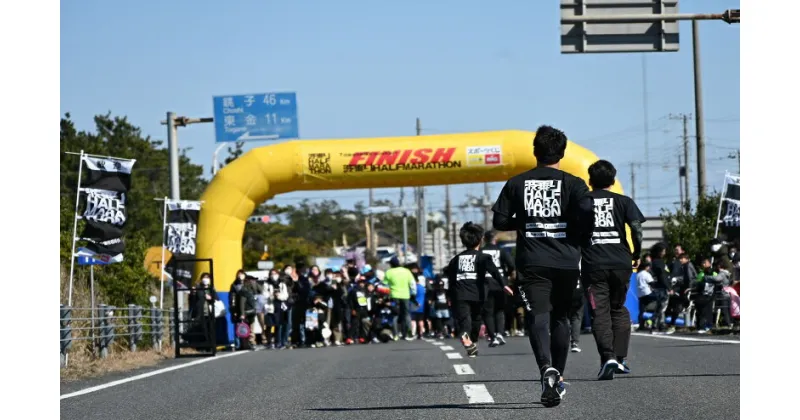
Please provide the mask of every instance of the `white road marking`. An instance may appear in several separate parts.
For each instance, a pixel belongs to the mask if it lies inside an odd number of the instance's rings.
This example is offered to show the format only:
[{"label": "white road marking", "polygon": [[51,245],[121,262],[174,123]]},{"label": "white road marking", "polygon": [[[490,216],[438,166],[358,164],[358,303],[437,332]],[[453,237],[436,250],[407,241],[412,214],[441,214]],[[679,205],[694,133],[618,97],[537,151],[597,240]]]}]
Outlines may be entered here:
[{"label": "white road marking", "polygon": [[451,346],[443,346],[439,348],[444,351],[451,351],[455,349]]},{"label": "white road marking", "polygon": [[126,378],[87,388],[74,392],[60,396],[60,400],[62,400],[91,393],[116,386],[168,372],[213,361],[248,353],[247,351],[241,351],[237,352],[231,353],[196,360],[178,365],[156,370],[142,374]]},{"label": "white road marking", "polygon": [[434,341],[431,339],[424,339],[422,340],[428,343],[432,343]]},{"label": "white road marking", "polygon": [[453,352],[455,353],[446,353],[446,355],[448,358],[449,359],[461,359],[463,358],[461,354],[459,353]]},{"label": "white road marking", "polygon": [[669,339],[683,341],[706,342],[725,344],[740,344],[740,340],[731,340],[711,339],[701,338],[687,337],[668,335],[658,335],[643,333],[638,333],[634,332],[630,335],[634,336]]},{"label": "white road marking", "polygon": [[433,345],[440,346],[444,345],[446,343],[440,342],[432,342]]},{"label": "white road marking", "polygon": [[466,384],[462,386],[468,398],[470,404],[489,403],[494,403],[493,397],[489,393],[485,385],[483,384]]},{"label": "white road marking", "polygon": [[453,366],[455,370],[458,375],[472,375],[476,373],[474,371],[469,364],[457,364]]}]

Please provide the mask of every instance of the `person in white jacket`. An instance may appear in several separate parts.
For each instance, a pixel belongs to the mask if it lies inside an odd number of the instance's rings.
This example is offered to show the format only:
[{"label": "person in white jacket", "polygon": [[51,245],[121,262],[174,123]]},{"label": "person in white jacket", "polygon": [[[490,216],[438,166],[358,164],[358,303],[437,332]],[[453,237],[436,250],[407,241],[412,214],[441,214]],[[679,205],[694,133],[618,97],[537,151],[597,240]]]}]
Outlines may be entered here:
[{"label": "person in white jacket", "polygon": [[267,282],[272,286],[273,304],[273,312],[275,335],[274,333],[275,348],[280,349],[285,348],[288,343],[290,316],[290,309],[288,300],[290,296],[288,285],[284,282],[280,281],[280,275],[278,271],[273,269],[270,273],[270,277]]},{"label": "person in white jacket", "polygon": [[[274,348],[274,333],[273,329],[275,325],[275,313],[274,309],[275,293],[275,286],[268,281],[265,281],[262,286],[262,294],[261,299],[264,301],[263,312],[264,321],[262,325],[265,346],[268,348]],[[263,315],[259,314],[260,318]]]}]

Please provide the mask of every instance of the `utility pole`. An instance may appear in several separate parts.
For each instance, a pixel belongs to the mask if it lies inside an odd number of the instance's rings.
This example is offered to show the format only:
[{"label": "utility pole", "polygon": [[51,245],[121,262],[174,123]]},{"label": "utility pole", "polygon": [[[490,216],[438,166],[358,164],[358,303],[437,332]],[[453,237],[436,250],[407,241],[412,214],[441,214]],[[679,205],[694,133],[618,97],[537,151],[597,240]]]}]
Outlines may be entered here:
[{"label": "utility pole", "polygon": [[488,182],[485,182],[484,185],[483,210],[484,210],[484,230],[487,231],[491,230],[492,226],[491,217],[490,187]]},{"label": "utility pole", "polygon": [[635,201],[636,196],[636,192],[635,187],[636,186],[635,179],[635,170],[636,164],[635,162],[631,162],[631,198]]},{"label": "utility pole", "polygon": [[[375,232],[375,220],[372,211],[369,216],[369,223],[370,231],[368,237],[368,251],[370,256],[376,257],[377,246],[376,241],[377,236]],[[369,206],[371,209],[374,205],[374,192],[371,187],[369,190]]]},{"label": "utility pole", "polygon": [[[417,216],[418,226],[417,250],[418,260],[424,253],[425,238],[427,231],[427,224],[425,208],[424,191],[424,187],[417,187],[417,206],[418,218]],[[418,117],[416,120],[416,135],[421,137],[421,122]]]},{"label": "utility pole", "polygon": [[[695,106],[695,116],[697,160],[698,184],[698,197],[705,195],[706,183],[706,170],[705,147],[704,124],[703,102],[702,89],[701,65],[699,31],[699,22],[693,19],[692,24],[693,54],[694,80]],[[735,17],[737,24],[739,14],[737,9]],[[687,190],[687,197],[690,195]]]},{"label": "utility pole", "polygon": [[177,137],[177,128],[175,124],[175,114],[172,112],[167,112],[167,127],[168,131],[167,136],[168,141],[169,157],[170,185],[170,198],[173,200],[180,200],[179,159]]},{"label": "utility pole", "polygon": [[680,193],[680,204],[681,208],[684,208],[685,202],[684,183],[682,182],[685,175],[685,167],[683,162],[682,153],[679,152],[677,156],[679,165],[679,178],[678,182]]},{"label": "utility pole", "polygon": [[678,166],[683,170],[679,169],[679,176],[683,176],[683,191],[682,196],[685,198],[681,200],[682,205],[686,205],[690,202],[691,196],[689,178],[689,169],[688,165],[689,159],[689,145],[688,122],[692,117],[691,115],[683,114],[671,115],[668,117],[673,120],[678,120],[682,121],[683,129],[682,141],[683,155],[683,166]]},{"label": "utility pole", "polygon": [[213,123],[213,117],[196,118],[180,117],[176,117],[174,112],[166,112],[166,120],[161,121],[161,125],[167,125],[167,133],[169,157],[170,189],[170,198],[173,200],[180,200],[179,156],[177,129],[179,127],[185,127],[190,124],[205,123]]},{"label": "utility pole", "polygon": [[449,184],[445,184],[445,210],[447,242],[449,243],[448,250],[449,254],[446,258],[450,258],[455,255],[455,248],[456,244],[451,240],[452,218],[452,212],[450,196],[450,188]]}]

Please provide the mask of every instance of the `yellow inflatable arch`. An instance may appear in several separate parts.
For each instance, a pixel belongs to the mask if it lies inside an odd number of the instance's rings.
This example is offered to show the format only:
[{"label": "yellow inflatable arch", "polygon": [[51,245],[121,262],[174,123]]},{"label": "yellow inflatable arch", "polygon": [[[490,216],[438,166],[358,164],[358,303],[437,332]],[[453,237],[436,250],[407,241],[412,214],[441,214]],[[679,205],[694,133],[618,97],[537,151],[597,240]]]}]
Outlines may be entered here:
[{"label": "yellow inflatable arch", "polygon": [[[198,233],[197,258],[213,258],[215,287],[222,292],[230,288],[236,272],[242,265],[242,241],[246,220],[260,204],[278,194],[306,190],[326,190],[438,185],[504,181],[537,165],[532,150],[533,132],[511,130],[473,133],[400,137],[292,141],[253,149],[219,171],[204,193]],[[570,141],[560,168],[588,181],[587,167],[598,159],[594,153]],[[623,193],[618,180],[612,191]]]}]

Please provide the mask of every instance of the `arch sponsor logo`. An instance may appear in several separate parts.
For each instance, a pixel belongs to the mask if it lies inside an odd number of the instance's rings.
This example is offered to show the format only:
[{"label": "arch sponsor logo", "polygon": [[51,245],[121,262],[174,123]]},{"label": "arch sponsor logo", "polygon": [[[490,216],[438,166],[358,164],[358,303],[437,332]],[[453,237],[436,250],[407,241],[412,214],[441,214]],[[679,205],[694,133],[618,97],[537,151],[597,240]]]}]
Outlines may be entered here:
[{"label": "arch sponsor logo", "polygon": [[474,146],[467,148],[467,166],[494,166],[502,164],[502,146]]}]

